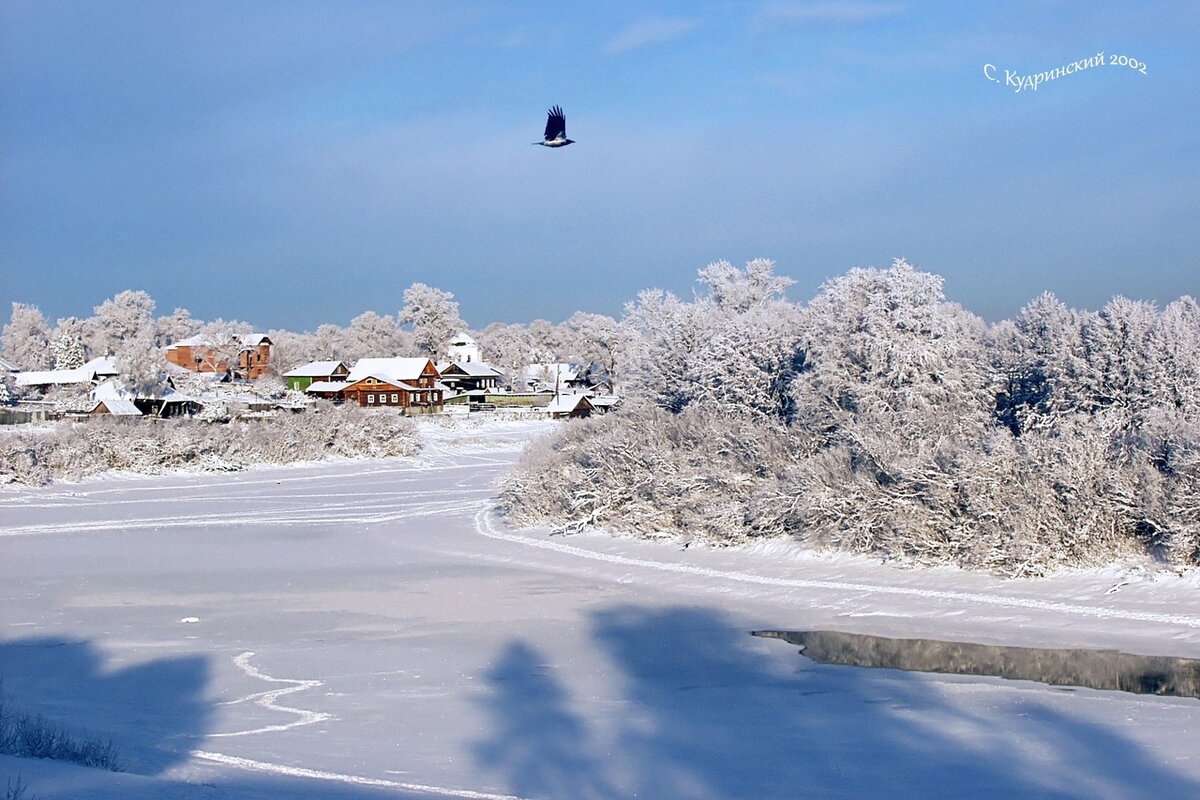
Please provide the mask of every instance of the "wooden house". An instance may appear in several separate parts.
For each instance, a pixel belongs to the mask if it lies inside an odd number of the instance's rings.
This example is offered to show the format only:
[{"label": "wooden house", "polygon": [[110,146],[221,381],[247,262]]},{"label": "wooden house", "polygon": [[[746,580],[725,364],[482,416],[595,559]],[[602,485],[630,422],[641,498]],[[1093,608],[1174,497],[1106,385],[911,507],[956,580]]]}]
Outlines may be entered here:
[{"label": "wooden house", "polygon": [[[411,413],[441,411],[443,407],[443,390],[438,386],[439,374],[433,362],[426,358],[366,358],[357,362],[338,393],[345,401],[354,402],[364,407],[396,407]],[[329,382],[323,382],[326,388]]]},{"label": "wooden house", "polygon": [[576,418],[585,418],[591,416],[594,410],[588,396],[581,394],[557,395],[543,408],[544,412],[557,419]]},{"label": "wooden house", "polygon": [[483,362],[457,361],[440,362],[437,366],[441,382],[452,391],[459,393],[477,392],[481,391],[487,392],[496,390],[502,377],[501,373]]},{"label": "wooden house", "polygon": [[343,361],[315,361],[294,368],[283,374],[288,389],[296,391],[307,391],[312,384],[320,382],[336,383],[345,381],[351,372]]}]

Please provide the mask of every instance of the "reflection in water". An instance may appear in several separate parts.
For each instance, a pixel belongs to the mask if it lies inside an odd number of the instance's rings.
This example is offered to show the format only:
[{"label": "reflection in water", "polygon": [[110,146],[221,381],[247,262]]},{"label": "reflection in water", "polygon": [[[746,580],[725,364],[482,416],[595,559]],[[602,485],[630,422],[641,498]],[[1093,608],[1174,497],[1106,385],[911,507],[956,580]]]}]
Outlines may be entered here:
[{"label": "reflection in water", "polygon": [[1200,698],[1200,660],[1169,657],[1131,655],[1114,650],[1048,649],[997,646],[921,639],[898,639],[830,631],[752,631],[755,636],[781,639],[801,648],[802,655],[820,663],[929,672],[993,676],[1051,684],[1161,695]]}]

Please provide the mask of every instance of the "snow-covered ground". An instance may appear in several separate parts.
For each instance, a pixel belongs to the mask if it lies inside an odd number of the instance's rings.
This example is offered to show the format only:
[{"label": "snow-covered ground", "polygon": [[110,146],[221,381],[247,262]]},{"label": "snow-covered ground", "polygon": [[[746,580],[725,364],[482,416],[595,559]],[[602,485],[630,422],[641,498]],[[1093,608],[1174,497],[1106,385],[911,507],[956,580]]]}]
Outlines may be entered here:
[{"label": "snow-covered ground", "polygon": [[714,550],[586,534],[566,537],[509,528],[493,513],[495,479],[512,467],[522,442],[556,423],[514,422],[445,427],[424,421],[427,449],[421,458],[321,464],[239,474],[112,479],[0,493],[0,672],[10,704],[117,741],[130,771],[120,775],[41,761],[0,758],[0,781],[18,775],[41,798],[365,798],[369,797],[682,798],[899,797],[1200,798],[1200,700],[1048,686],[1031,682],[814,664],[783,642],[749,636],[753,629],[818,630],[1044,647],[1115,648],[1134,653],[1200,658],[1200,583],[1195,579],[1116,569],[1014,583],[952,570],[901,571],[866,559],[810,555],[779,543],[738,550]]}]

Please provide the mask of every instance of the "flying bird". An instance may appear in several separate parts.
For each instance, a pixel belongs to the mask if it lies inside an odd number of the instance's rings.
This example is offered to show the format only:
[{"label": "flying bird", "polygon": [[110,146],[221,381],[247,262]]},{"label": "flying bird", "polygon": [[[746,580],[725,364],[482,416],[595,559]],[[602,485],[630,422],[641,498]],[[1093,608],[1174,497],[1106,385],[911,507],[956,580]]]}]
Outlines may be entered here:
[{"label": "flying bird", "polygon": [[564,146],[574,143],[574,140],[566,138],[566,126],[565,117],[561,108],[557,105],[548,110],[548,116],[544,134],[544,141],[531,144],[555,148]]}]

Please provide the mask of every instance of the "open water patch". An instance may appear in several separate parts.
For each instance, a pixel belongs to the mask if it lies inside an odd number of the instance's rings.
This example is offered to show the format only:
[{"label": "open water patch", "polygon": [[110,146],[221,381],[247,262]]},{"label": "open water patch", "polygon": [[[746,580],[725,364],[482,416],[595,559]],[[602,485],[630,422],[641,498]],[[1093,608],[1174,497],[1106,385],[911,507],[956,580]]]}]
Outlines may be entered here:
[{"label": "open water patch", "polygon": [[1134,655],[1115,650],[1030,648],[923,639],[902,639],[829,631],[794,631],[760,630],[750,632],[756,637],[779,639],[799,647],[801,655],[818,663],[922,672],[1000,677],[1013,680],[1029,680],[1055,686],[1067,686],[1165,696],[1200,698],[1200,660],[1165,656]]}]

